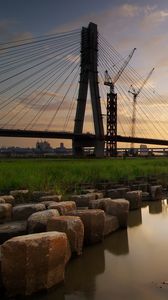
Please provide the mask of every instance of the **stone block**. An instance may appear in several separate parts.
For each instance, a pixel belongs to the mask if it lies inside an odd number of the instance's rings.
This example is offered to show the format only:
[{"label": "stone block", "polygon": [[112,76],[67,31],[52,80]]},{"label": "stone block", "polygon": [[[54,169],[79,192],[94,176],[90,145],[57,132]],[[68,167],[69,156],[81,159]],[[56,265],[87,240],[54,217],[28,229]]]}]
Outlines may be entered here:
[{"label": "stone block", "polygon": [[155,186],[150,186],[150,190],[151,200],[155,201],[160,200],[161,200],[163,196],[162,185],[153,185]]},{"label": "stone block", "polygon": [[5,203],[8,203],[12,205],[12,207],[15,203],[15,198],[11,195],[2,195],[1,198],[3,198],[5,201]]},{"label": "stone block", "polygon": [[107,192],[105,193],[106,197],[110,197],[111,199],[115,199],[120,198],[119,195],[119,191],[118,193],[117,189],[110,189],[105,191]]},{"label": "stone block", "polygon": [[68,214],[68,213],[73,211],[76,210],[76,203],[73,201],[65,201],[57,203],[55,202],[54,204],[50,204],[48,207],[48,209],[57,209],[60,215],[64,215]]},{"label": "stone block", "polygon": [[46,205],[38,203],[40,204],[28,204],[18,205],[14,207],[13,208],[13,219],[16,220],[26,220],[30,217],[29,216],[36,212],[45,210],[45,206]]},{"label": "stone block", "polygon": [[148,192],[149,190],[149,184],[147,183],[141,183],[140,182],[139,187],[138,189],[143,191],[141,192]]},{"label": "stone block", "polygon": [[48,196],[53,195],[54,192],[52,191],[34,191],[33,190],[32,195],[33,200],[37,201],[38,200],[42,197],[44,196]]},{"label": "stone block", "polygon": [[115,216],[105,214],[105,221],[104,232],[104,236],[106,236],[117,230],[119,227],[119,222],[117,217]]},{"label": "stone block", "polygon": [[75,195],[70,196],[70,200],[73,201],[75,201],[77,207],[87,207],[89,206],[89,202],[92,200],[95,200],[96,198],[96,197],[95,193],[87,193],[89,194]]},{"label": "stone block", "polygon": [[89,206],[87,207],[90,209],[100,209],[104,210],[104,200],[111,200],[111,198],[101,198],[103,199],[92,200],[89,202]]},{"label": "stone block", "polygon": [[5,288],[7,296],[13,296],[21,295],[26,296],[41,290],[50,288],[64,280],[64,272],[66,263],[70,256],[70,252],[69,243],[65,233],[55,232],[49,232],[45,233],[41,233],[12,238],[2,245],[2,276],[3,284]]},{"label": "stone block", "polygon": [[0,244],[2,244],[6,241],[14,237],[24,235],[27,233],[27,222],[23,221],[17,221],[15,222],[9,222],[0,225]]},{"label": "stone block", "polygon": [[117,198],[125,198],[126,197],[126,193],[131,189],[127,187],[120,187],[122,188],[117,188],[117,190],[119,197]]},{"label": "stone block", "polygon": [[142,191],[138,190],[136,191],[131,191],[126,193],[126,198],[129,202],[130,204],[129,209],[132,210],[141,208],[142,200]]},{"label": "stone block", "polygon": [[18,203],[25,203],[27,200],[29,203],[31,195],[29,191],[30,190],[12,190],[14,191],[10,191],[10,195],[11,195],[15,198],[15,202]]},{"label": "stone block", "polygon": [[110,199],[112,200],[106,199],[108,200],[104,200],[104,208],[106,213],[117,217],[119,221],[119,224],[121,228],[126,228],[127,226],[128,217],[129,209],[129,201],[125,199]]},{"label": "stone block", "polygon": [[62,199],[62,195],[46,195],[48,196],[44,196],[40,197],[39,201],[42,202],[47,201],[60,202]]},{"label": "stone block", "polygon": [[50,205],[55,205],[59,202],[53,201],[43,201],[39,203],[46,205],[45,206],[47,210],[48,209]]},{"label": "stone block", "polygon": [[142,201],[149,201],[150,199],[150,194],[147,192],[142,192]]},{"label": "stone block", "polygon": [[28,219],[27,223],[28,233],[30,234],[35,233],[46,232],[47,230],[47,226],[50,219],[54,220],[60,215],[57,209],[50,209],[48,210],[40,211],[32,214]]},{"label": "stone block", "polygon": [[1,197],[0,198],[0,204],[3,204],[7,202]]},{"label": "stone block", "polygon": [[98,199],[96,200],[91,200],[89,203],[88,208],[91,209],[103,209],[103,204],[101,200],[103,199]]},{"label": "stone block", "polygon": [[0,223],[6,222],[11,220],[12,214],[12,205],[8,203],[1,203],[0,206]]},{"label": "stone block", "polygon": [[47,231],[57,231],[66,233],[67,236],[70,244],[71,250],[72,253],[76,253],[77,255],[81,255],[82,253],[83,244],[84,236],[84,226],[80,218],[76,216],[59,216],[61,217],[52,218],[48,220],[47,229]]},{"label": "stone block", "polygon": [[95,192],[91,194],[95,194],[95,199],[98,200],[96,199],[100,199],[104,198],[104,196],[103,192]]},{"label": "stone block", "polygon": [[83,209],[75,211],[69,214],[72,215],[80,217],[83,223],[84,227],[84,243],[87,244],[93,244],[99,242],[103,240],[104,233],[105,215],[104,211],[100,209],[86,209],[82,210]]}]

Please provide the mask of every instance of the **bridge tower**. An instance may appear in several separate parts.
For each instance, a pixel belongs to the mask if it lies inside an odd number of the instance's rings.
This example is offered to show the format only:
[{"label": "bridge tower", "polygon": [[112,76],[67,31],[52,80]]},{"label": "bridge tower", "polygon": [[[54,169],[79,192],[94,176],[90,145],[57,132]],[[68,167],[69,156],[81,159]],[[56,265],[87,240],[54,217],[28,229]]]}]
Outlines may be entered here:
[{"label": "bridge tower", "polygon": [[[97,66],[98,50],[98,38],[97,25],[93,23],[89,23],[89,26],[86,28],[82,27],[81,38],[81,66],[79,86],[77,105],[74,127],[74,131],[75,137],[73,140],[73,152],[75,156],[83,156],[83,147],[94,147],[96,157],[104,157],[104,132],[102,116],[100,100],[99,88],[98,83],[98,70]],[[94,127],[96,139],[91,142],[89,141],[83,141],[80,137],[80,140],[77,136],[83,134],[83,129],[85,113],[87,97],[88,87],[90,87],[91,102],[93,114]]]}]

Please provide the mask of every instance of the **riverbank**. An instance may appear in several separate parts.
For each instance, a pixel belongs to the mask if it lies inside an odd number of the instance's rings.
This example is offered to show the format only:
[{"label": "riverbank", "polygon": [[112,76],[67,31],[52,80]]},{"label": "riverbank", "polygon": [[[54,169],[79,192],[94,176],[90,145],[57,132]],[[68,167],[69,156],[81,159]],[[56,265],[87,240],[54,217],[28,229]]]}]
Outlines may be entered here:
[{"label": "riverbank", "polygon": [[80,189],[81,184],[86,184],[95,185],[101,182],[111,181],[115,183],[123,179],[125,180],[129,179],[130,180],[134,179],[138,176],[143,176],[156,175],[160,178],[163,173],[164,182],[160,182],[167,185],[168,177],[164,175],[167,174],[168,166],[168,158],[154,158],[150,159],[144,158],[137,158],[135,159],[128,159],[124,160],[120,159],[64,159],[60,160],[54,159],[6,159],[0,161],[0,191],[4,193],[16,189],[42,190],[47,191],[52,189],[58,194],[66,194],[75,189]]}]

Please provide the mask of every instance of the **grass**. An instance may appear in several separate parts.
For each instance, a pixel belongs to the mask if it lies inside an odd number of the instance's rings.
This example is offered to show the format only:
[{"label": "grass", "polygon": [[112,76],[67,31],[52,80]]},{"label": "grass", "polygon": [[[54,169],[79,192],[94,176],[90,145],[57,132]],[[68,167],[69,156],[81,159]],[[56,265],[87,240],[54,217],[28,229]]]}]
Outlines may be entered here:
[{"label": "grass", "polygon": [[83,159],[78,160],[74,159],[65,159],[61,160],[53,159],[4,159],[0,161],[0,192],[7,192],[14,189],[46,190],[53,189],[58,193],[66,194],[69,190],[73,189],[82,183],[91,183],[93,184],[107,180],[116,182],[121,178],[127,178],[132,179],[138,176],[144,176],[152,174],[168,174],[168,158],[156,158],[152,159],[140,158],[135,159],[128,159],[124,160],[120,159],[103,159],[99,160]]}]

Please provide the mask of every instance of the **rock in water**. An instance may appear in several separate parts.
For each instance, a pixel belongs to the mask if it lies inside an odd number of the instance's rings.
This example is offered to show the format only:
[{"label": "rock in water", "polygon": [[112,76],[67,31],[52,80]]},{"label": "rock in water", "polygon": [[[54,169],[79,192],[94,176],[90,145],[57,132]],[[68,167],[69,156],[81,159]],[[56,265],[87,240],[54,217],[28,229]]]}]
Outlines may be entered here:
[{"label": "rock in water", "polygon": [[0,203],[0,223],[6,222],[11,220],[12,212],[12,205],[7,203]]},{"label": "rock in water", "polygon": [[9,296],[24,295],[29,295],[40,290],[46,289],[50,288],[64,280],[64,274],[65,266],[70,256],[70,252],[69,243],[65,233],[55,232],[50,232],[46,233],[41,233],[18,237],[13,238],[9,240],[2,245],[2,280],[8,297]]},{"label": "rock in water", "polygon": [[75,216],[59,216],[61,217],[51,218],[48,220],[47,231],[57,231],[66,233],[71,247],[71,251],[77,253],[77,255],[81,255],[82,253],[83,244],[84,236],[84,226],[80,218]]},{"label": "rock in water", "polygon": [[16,220],[24,220],[28,219],[28,217],[32,214],[36,212],[45,210],[45,205],[43,204],[37,203],[39,204],[28,204],[18,205],[13,208],[13,219]]},{"label": "rock in water", "polygon": [[[59,216],[59,212],[55,209],[49,209],[51,210],[40,211],[32,214],[28,219],[27,224],[28,232],[29,234],[36,233],[45,232],[47,231],[47,227],[49,220],[53,220],[54,223],[56,217],[57,218]],[[55,229],[54,231],[56,231]]]}]

